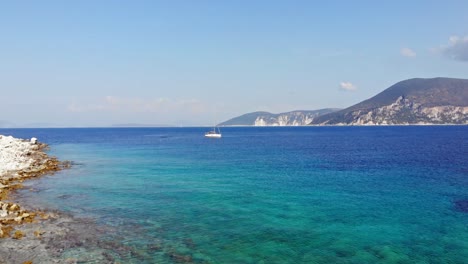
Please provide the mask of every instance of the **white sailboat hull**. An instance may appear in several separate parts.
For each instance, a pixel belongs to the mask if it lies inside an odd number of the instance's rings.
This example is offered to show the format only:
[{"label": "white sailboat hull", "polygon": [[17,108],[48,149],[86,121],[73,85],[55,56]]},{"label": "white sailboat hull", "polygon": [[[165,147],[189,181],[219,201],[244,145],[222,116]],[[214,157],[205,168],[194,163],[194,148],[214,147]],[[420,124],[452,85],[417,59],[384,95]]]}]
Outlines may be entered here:
[{"label": "white sailboat hull", "polygon": [[214,129],[205,133],[205,137],[212,138],[221,138],[221,132],[219,128],[220,127],[215,126],[212,128]]},{"label": "white sailboat hull", "polygon": [[209,133],[205,134],[205,137],[212,138],[221,138],[222,136],[221,134],[215,133],[217,134],[212,133]]}]

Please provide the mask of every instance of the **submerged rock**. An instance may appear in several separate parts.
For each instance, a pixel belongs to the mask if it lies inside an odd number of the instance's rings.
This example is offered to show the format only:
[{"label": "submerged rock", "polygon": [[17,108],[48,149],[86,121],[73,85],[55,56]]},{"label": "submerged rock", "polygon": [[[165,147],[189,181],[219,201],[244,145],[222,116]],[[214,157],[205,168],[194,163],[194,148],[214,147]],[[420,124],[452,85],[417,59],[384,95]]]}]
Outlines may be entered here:
[{"label": "submerged rock", "polygon": [[22,231],[18,230],[17,229],[12,237],[14,239],[22,239],[24,237],[24,233]]},{"label": "submerged rock", "polygon": [[463,200],[458,200],[454,202],[454,206],[455,210],[461,212],[468,213],[468,199],[461,199]]}]

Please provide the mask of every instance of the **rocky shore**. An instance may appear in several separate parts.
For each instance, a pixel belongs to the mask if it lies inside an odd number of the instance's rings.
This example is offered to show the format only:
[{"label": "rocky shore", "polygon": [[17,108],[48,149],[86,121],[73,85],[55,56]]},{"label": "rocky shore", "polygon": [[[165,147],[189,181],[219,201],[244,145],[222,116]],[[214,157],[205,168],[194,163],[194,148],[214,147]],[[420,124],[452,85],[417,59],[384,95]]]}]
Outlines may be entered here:
[{"label": "rocky shore", "polygon": [[[47,212],[35,209],[26,209],[29,205],[21,205],[11,200],[11,192],[22,187],[22,182],[27,179],[36,178],[46,174],[52,174],[70,166],[70,162],[60,162],[57,158],[46,155],[47,145],[39,142],[34,137],[30,140],[17,139],[10,136],[0,135],[0,264],[7,263],[75,263],[80,262],[113,263],[113,258],[105,253],[103,249],[99,250],[89,251],[88,248],[99,248],[97,237],[107,232],[100,229],[85,219],[78,219],[56,212]],[[85,254],[81,253],[78,251],[85,251]],[[82,255],[80,259],[75,257]]]},{"label": "rocky shore", "polygon": [[[54,217],[55,215],[39,211],[26,210],[19,204],[9,201],[8,196],[11,191],[22,187],[22,182],[27,179],[34,178],[50,173],[53,173],[67,166],[67,164],[59,162],[56,158],[49,156],[43,151],[47,149],[47,145],[42,143],[38,143],[36,138],[29,140],[16,139],[11,136],[6,136],[0,135],[0,263],[32,263],[32,260],[26,259],[32,254],[21,254],[22,249],[32,249],[31,246],[37,248],[40,243],[41,238],[45,232],[36,224]],[[34,255],[38,256],[42,254],[36,250],[31,250]],[[31,243],[33,239],[39,240]]]},{"label": "rocky shore", "polygon": [[33,138],[29,141],[14,138],[11,136],[4,136],[0,135],[0,238],[12,237],[18,239],[24,236],[20,230],[15,230],[15,226],[25,223],[31,223],[37,218],[49,218],[44,212],[33,212],[22,209],[20,205],[7,201],[9,192],[22,187],[22,183],[24,180],[41,176],[47,173],[53,173],[67,166],[67,163],[61,163],[56,158],[48,156],[44,151],[48,146],[42,143],[38,143],[37,139]]},{"label": "rocky shore", "polygon": [[[65,263],[127,263],[129,259],[138,259],[147,263],[151,256],[146,253],[162,252],[162,245],[159,241],[148,245],[145,252],[121,242],[125,240],[126,232],[132,232],[133,227],[129,227],[125,230],[117,230],[112,226],[95,223],[94,219],[77,218],[65,213],[40,208],[36,208],[34,204],[20,204],[14,191],[23,187],[23,181],[59,171],[71,167],[71,162],[63,162],[46,154],[48,146],[34,139],[30,140],[17,139],[10,136],[0,136],[0,264]],[[169,258],[177,262],[192,263],[190,258],[170,251],[166,254]]]}]

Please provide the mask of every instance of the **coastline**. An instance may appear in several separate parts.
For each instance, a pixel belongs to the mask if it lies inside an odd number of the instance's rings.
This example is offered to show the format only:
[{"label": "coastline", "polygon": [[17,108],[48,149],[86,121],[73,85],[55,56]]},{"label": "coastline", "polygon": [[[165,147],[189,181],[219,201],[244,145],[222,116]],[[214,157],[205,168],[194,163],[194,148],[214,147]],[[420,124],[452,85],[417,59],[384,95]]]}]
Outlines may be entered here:
[{"label": "coastline", "polygon": [[9,193],[17,189],[22,188],[22,182],[25,180],[39,177],[48,174],[52,174],[60,170],[70,166],[70,162],[60,162],[57,158],[48,156],[44,151],[48,148],[47,144],[37,142],[37,138],[33,138],[29,141],[14,138],[11,136],[4,136],[0,135],[0,238],[7,238],[12,237],[18,239],[22,237],[20,231],[11,234],[15,226],[25,223],[30,223],[36,220],[36,218],[47,218],[46,214],[42,212],[35,212],[22,209],[20,205],[8,201]]},{"label": "coastline", "polygon": [[[46,174],[52,174],[68,166],[69,163],[60,163],[57,158],[48,156],[45,152],[49,146],[39,142],[34,138],[29,141],[15,138],[11,136],[6,136],[0,135],[0,243],[0,263],[21,262],[33,262],[30,258],[45,260],[42,255],[46,252],[45,248],[39,248],[39,250],[31,250],[32,248],[37,249],[43,236],[49,228],[43,225],[50,219],[57,218],[57,214],[34,210],[28,210],[24,208],[10,199],[9,194],[13,191],[22,188],[22,182],[28,179],[37,178]],[[33,255],[25,253],[24,251],[32,251]]]},{"label": "coastline", "polygon": [[0,135],[0,263],[76,263],[83,261],[91,261],[101,263],[114,263],[115,257],[104,251],[116,246],[108,242],[98,240],[106,233],[110,231],[103,227],[99,227],[90,219],[77,219],[72,216],[59,212],[30,209],[35,205],[19,204],[13,200],[10,193],[22,188],[23,181],[51,174],[70,167],[71,163],[66,161],[60,161],[56,158],[47,155],[48,144],[40,143],[35,139],[26,140]]},{"label": "coastline", "polygon": [[400,126],[405,127],[414,126],[418,127],[423,126],[429,126],[427,127],[434,126],[468,126],[468,123],[461,124],[449,123],[438,124],[434,123],[410,123],[406,124],[318,124],[296,125],[266,125],[262,126],[250,125],[229,125],[219,126],[224,128],[235,127],[244,128],[253,127],[257,128],[262,127],[295,127],[396,127]]}]

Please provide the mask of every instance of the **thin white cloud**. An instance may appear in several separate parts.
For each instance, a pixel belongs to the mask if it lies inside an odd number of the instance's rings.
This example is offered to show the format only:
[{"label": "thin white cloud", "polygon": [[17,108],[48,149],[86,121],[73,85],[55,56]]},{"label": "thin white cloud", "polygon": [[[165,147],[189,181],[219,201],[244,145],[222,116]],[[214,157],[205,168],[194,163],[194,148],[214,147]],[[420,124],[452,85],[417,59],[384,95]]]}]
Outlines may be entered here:
[{"label": "thin white cloud", "polygon": [[163,113],[176,112],[174,111],[196,114],[206,112],[207,110],[204,104],[198,100],[192,99],[173,100],[166,98],[156,98],[152,99],[140,98],[128,98],[112,96],[107,96],[93,103],[78,103],[74,102],[68,105],[67,110],[71,112],[118,112],[141,113]]},{"label": "thin white cloud", "polygon": [[67,110],[70,112],[80,113],[84,112],[99,111],[104,110],[105,107],[103,105],[97,104],[93,104],[81,105],[75,102],[73,102],[68,105]]},{"label": "thin white cloud", "polygon": [[342,90],[349,91],[353,91],[357,90],[357,86],[353,84],[350,82],[342,82],[340,83],[340,87]]},{"label": "thin white cloud", "polygon": [[405,47],[400,50],[401,55],[405,57],[412,58],[412,57],[416,57],[416,53],[412,49]]},{"label": "thin white cloud", "polygon": [[455,60],[464,61],[468,61],[468,36],[451,36],[449,39],[449,43],[446,45],[444,45],[438,49],[437,50],[447,57]]}]

